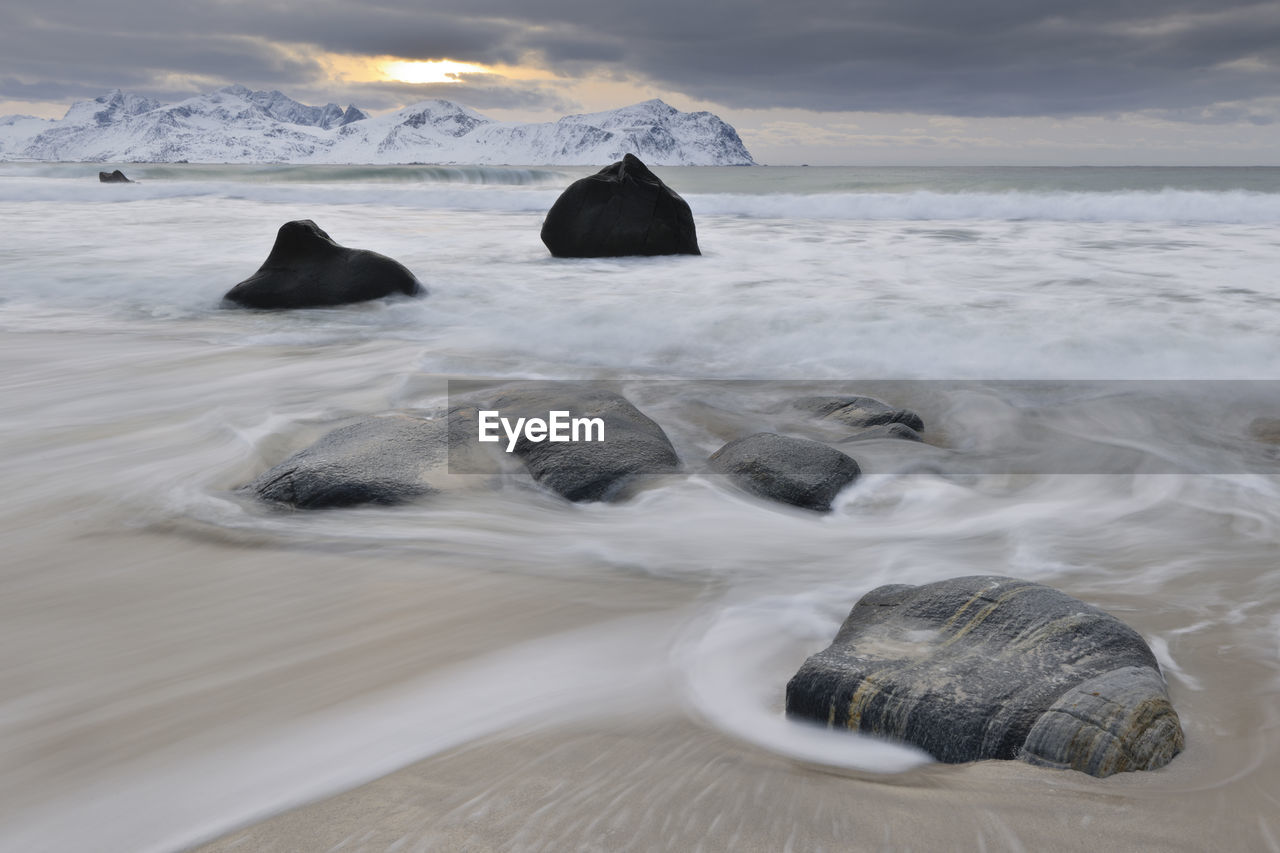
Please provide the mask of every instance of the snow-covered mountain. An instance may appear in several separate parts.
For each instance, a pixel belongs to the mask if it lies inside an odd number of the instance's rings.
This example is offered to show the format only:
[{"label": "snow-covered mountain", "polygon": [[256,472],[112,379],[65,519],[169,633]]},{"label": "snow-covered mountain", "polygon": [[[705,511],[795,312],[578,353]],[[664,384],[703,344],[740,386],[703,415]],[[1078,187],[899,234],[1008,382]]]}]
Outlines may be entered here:
[{"label": "snow-covered mountain", "polygon": [[96,162],[298,163],[427,163],[591,165],[613,162],[629,152],[655,165],[748,165],[754,162],[735,130],[710,112],[684,113],[657,99],[601,113],[568,116],[551,123],[498,122],[448,100],[427,100],[384,116],[371,117],[353,106],[306,106],[276,91],[256,92],[242,86],[231,86],[170,105],[115,90],[96,99],[74,103],[62,120],[47,120],[16,116],[0,117],[0,159]]}]

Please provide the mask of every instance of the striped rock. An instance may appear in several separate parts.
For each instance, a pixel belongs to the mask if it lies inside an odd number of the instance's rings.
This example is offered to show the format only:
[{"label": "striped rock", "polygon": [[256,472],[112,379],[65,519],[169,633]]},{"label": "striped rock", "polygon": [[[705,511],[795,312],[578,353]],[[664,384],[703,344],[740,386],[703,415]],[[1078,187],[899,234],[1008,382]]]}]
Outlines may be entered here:
[{"label": "striped rock", "polygon": [[919,586],[893,585],[876,588],[856,603],[830,647],[808,659],[787,686],[787,715],[839,728],[849,728],[917,745],[942,762],[955,763],[987,759],[1020,759],[1034,764],[1078,770],[1101,778],[1122,771],[1155,769],[1169,762],[1183,747],[1183,734],[1153,654],[1137,632],[1114,617],[1050,587],[1000,576],[967,576]]}]

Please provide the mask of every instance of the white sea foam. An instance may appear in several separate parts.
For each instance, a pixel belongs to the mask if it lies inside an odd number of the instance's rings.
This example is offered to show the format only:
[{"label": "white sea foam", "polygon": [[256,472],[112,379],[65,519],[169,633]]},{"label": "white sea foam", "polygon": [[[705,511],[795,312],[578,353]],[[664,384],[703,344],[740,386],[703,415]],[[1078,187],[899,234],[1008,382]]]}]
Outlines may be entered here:
[{"label": "white sea foam", "polygon": [[745,195],[727,194],[693,196],[688,199],[696,213],[785,219],[898,220],[918,221],[939,220],[1036,220],[1070,222],[1280,223],[1280,194],[1242,191],[1217,192],[1167,189],[1159,191],[1092,192],[936,192],[932,191]]},{"label": "white sea foam", "polygon": [[[1001,573],[1048,583],[1113,610],[1152,639],[1189,727],[1189,755],[1142,785],[1218,789],[1276,755],[1254,737],[1276,706],[1278,479],[1251,464],[1277,460],[1246,428],[1254,414],[1276,414],[1276,399],[1169,395],[1150,407],[1113,405],[1108,395],[893,389],[893,401],[922,409],[934,447],[911,444],[844,445],[868,473],[824,516],[777,508],[696,471],[710,452],[741,433],[819,429],[786,407],[790,394],[822,393],[820,381],[968,378],[1279,378],[1276,194],[1247,192],[1216,173],[1176,190],[1084,191],[1014,189],[724,192],[732,174],[691,173],[679,184],[696,211],[703,257],[560,260],[549,257],[537,232],[560,178],[480,184],[349,173],[283,177],[215,169],[116,188],[50,165],[46,174],[0,169],[0,351],[5,389],[0,405],[6,548],[3,642],[18,694],[0,713],[0,748],[22,752],[20,768],[1,772],[0,816],[18,847],[165,849],[521,721],[537,726],[646,699],[682,698],[702,722],[752,749],[858,771],[902,771],[919,756],[790,724],[781,715],[785,678],[825,643],[857,597],[881,583],[920,583],[963,574]],[[524,482],[415,504],[314,513],[273,511],[232,491],[340,423],[391,409],[443,406],[445,376],[626,378],[625,393],[666,429],[690,470],[617,505],[571,505]],[[429,297],[287,313],[219,310],[218,298],[265,259],[280,223],[312,217],[339,242],[391,254],[427,284]],[[520,580],[519,606],[546,613],[532,646],[495,652],[318,719],[289,721],[292,708],[325,708],[370,671],[412,672],[421,645],[454,641],[431,630],[432,568],[448,566],[480,615]],[[610,614],[644,604],[665,613],[558,637],[565,589]],[[409,591],[426,603],[407,634],[379,633]],[[666,379],[800,379],[805,387],[671,384]],[[265,671],[298,673],[278,694],[260,689]],[[263,755],[273,759],[258,788],[244,782]],[[977,461],[1000,473],[954,472],[946,463]],[[212,717],[172,720],[173,709],[195,707]]]},{"label": "white sea foam", "polygon": [[[939,192],[935,191],[786,193],[683,193],[696,216],[730,216],[762,219],[880,221],[1010,221],[1265,224],[1280,222],[1280,193],[1165,189],[1154,191],[1027,192],[1023,191]],[[334,182],[330,173],[241,174],[236,180],[142,179],[138,184],[101,186],[86,178],[11,177],[0,179],[0,202],[48,202],[114,204],[162,199],[232,199],[276,204],[349,205],[380,205],[414,209],[544,213],[576,173],[526,169],[419,167],[418,171],[369,177]]]}]

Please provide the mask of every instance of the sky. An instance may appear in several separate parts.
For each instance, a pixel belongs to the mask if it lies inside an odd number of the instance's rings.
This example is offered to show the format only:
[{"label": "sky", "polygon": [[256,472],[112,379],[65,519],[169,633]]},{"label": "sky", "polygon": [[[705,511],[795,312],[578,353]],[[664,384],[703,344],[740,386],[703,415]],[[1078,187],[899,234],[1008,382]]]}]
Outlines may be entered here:
[{"label": "sky", "polygon": [[708,109],[735,126],[758,162],[776,164],[1019,164],[1280,165],[1280,1],[1206,0],[794,0],[773,3],[742,0],[283,0],[6,0],[0,36],[0,112],[60,117],[71,102],[117,88],[171,102],[233,83],[279,91],[306,103],[352,103],[374,114],[438,96],[462,103],[500,120],[552,120],[566,114],[607,109],[657,97],[682,110]]}]

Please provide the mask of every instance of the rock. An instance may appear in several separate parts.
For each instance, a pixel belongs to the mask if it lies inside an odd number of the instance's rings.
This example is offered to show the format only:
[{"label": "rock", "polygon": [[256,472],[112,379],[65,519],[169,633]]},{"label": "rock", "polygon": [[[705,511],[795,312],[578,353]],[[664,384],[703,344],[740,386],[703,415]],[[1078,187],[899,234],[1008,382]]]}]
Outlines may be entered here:
[{"label": "rock", "polygon": [[990,759],[1020,759],[1035,764],[1074,769],[1100,777],[1127,770],[1155,769],[1167,763],[1183,748],[1183,734],[1153,654],[1137,632],[1109,614],[1047,586],[1000,576],[967,576],[919,586],[891,585],[874,589],[857,602],[829,648],[809,658],[786,686],[787,715],[837,728],[850,728],[919,746],[940,761],[954,763]]},{"label": "rock", "polygon": [[[558,384],[553,385],[508,388],[490,396],[481,408],[498,411],[503,418],[535,417],[546,419],[550,411],[568,411],[571,417],[601,418],[604,425],[604,441],[549,442],[535,442],[521,436],[512,451],[522,462],[536,481],[571,501],[614,501],[626,497],[634,486],[645,477],[672,473],[680,467],[679,458],[662,428],[619,394],[592,387]],[[505,434],[500,444],[506,449]]]},{"label": "rock", "polygon": [[442,418],[427,419],[401,413],[367,418],[330,432],[315,443],[261,475],[244,488],[264,500],[300,508],[311,509],[369,504],[400,504],[439,491],[481,485],[473,473],[495,473],[499,466],[491,459],[483,458],[489,451],[475,443],[477,423],[474,410],[458,408]]},{"label": "rock", "polygon": [[840,440],[840,444],[871,440],[886,439],[898,439],[919,442],[923,442],[923,439],[918,432],[904,423],[898,422],[881,424],[863,429],[853,435]]},{"label": "rock", "polygon": [[412,296],[423,295],[425,291],[413,274],[397,261],[375,252],[340,246],[311,220],[286,222],[279,230],[275,243],[267,259],[255,274],[233,287],[224,297],[226,301],[244,307],[266,309],[281,309],[328,306],[375,299],[399,293]]},{"label": "rock", "polygon": [[541,230],[541,239],[555,257],[603,257],[637,255],[700,254],[693,217],[688,204],[656,176],[635,156],[627,153],[622,160],[572,184],[561,194],[548,213]]},{"label": "rock", "polygon": [[99,172],[98,176],[101,183],[134,183],[136,182],[126,177],[123,172],[117,169],[111,172]]},{"label": "rock", "polygon": [[917,413],[906,409],[896,409],[877,399],[863,396],[818,396],[798,399],[792,404],[795,408],[808,412],[822,419],[837,422],[851,427],[862,428],[895,423],[903,424],[916,432],[924,432],[924,422]]},{"label": "rock", "polygon": [[1248,434],[1258,441],[1271,444],[1280,444],[1280,418],[1270,417],[1255,417],[1247,427]]},{"label": "rock", "polygon": [[711,470],[728,476],[736,485],[756,495],[807,509],[823,512],[828,511],[837,493],[859,477],[860,469],[856,461],[843,453],[819,442],[767,433],[759,433],[728,442],[707,460]]}]

